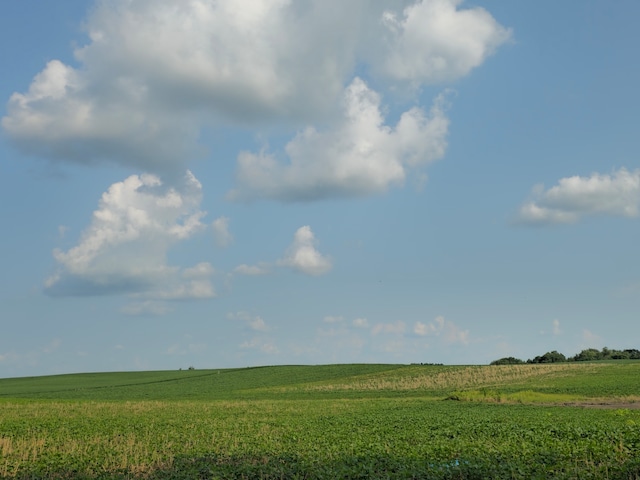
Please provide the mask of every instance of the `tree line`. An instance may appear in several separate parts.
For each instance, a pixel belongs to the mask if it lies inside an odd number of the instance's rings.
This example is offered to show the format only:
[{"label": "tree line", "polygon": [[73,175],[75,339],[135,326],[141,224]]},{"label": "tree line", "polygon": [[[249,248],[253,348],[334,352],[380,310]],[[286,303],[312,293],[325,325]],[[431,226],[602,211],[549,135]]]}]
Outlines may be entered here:
[{"label": "tree line", "polygon": [[561,353],[555,350],[525,361],[514,357],[505,357],[492,361],[490,365],[534,364],[582,361],[619,360],[626,360],[631,359],[636,360],[640,359],[640,350],[634,349],[617,350],[605,347],[600,350],[593,348],[584,349],[579,353],[571,357],[566,357]]}]

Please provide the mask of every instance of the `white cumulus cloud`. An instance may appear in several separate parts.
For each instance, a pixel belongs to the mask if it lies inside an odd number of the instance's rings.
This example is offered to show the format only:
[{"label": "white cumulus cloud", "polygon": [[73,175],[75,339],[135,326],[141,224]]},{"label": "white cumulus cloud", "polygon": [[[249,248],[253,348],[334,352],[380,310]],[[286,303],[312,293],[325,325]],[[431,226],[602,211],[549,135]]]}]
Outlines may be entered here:
[{"label": "white cumulus cloud", "polygon": [[333,267],[330,258],[320,253],[316,248],[316,240],[314,234],[309,226],[302,226],[295,233],[293,242],[287,250],[284,257],[278,261],[278,265],[289,267],[298,272],[309,275],[318,276],[326,273]]},{"label": "white cumulus cloud", "polygon": [[310,126],[299,133],[285,147],[287,162],[279,161],[274,154],[264,151],[258,153],[242,152],[238,157],[237,188],[229,193],[230,199],[249,199],[263,197],[286,201],[314,200],[336,196],[349,197],[369,195],[386,191],[390,186],[403,184],[409,170],[429,163],[443,156],[447,145],[446,139],[449,123],[443,111],[444,97],[439,97],[428,114],[416,106],[403,114],[394,128],[386,125],[380,107],[380,96],[357,77],[345,90],[342,105],[344,118],[327,131],[320,131]]},{"label": "white cumulus cloud", "polygon": [[457,8],[463,0],[425,0],[410,4],[401,13],[391,10],[384,11],[381,24],[385,27],[384,36],[384,54],[375,56],[374,65],[386,75],[397,80],[408,80],[415,84],[428,84],[456,79],[469,73],[470,70],[478,66],[502,44],[510,38],[511,31],[499,25],[487,11],[478,7],[461,10]]},{"label": "white cumulus cloud", "polygon": [[29,154],[41,156],[56,161],[84,164],[93,164],[106,161],[142,169],[146,171],[183,171],[186,159],[197,155],[196,140],[198,133],[192,122],[178,111],[172,116],[168,114],[158,114],[155,109],[146,99],[147,88],[132,78],[113,77],[110,86],[96,84],[83,72],[63,64],[57,60],[53,60],[35,77],[27,93],[13,93],[7,107],[8,115],[2,119],[2,126],[16,146]]},{"label": "white cumulus cloud", "polygon": [[371,1],[306,0],[295,2],[284,0],[230,0],[148,1],[113,0],[97,2],[84,23],[87,41],[76,49],[74,65],[54,59],[47,63],[24,92],[16,92],[10,97],[2,126],[11,142],[24,152],[57,162],[87,164],[110,162],[148,172],[179,175],[193,158],[205,156],[200,136],[219,126],[267,127],[276,124],[296,129],[303,125],[323,125],[322,129],[310,127],[300,132],[285,149],[290,163],[282,165],[267,154],[240,154],[237,195],[247,198],[312,199],[333,195],[350,196],[377,193],[402,182],[409,168],[443,156],[447,121],[438,106],[428,113],[418,106],[407,111],[395,127],[386,126],[380,113],[378,95],[353,76],[355,71],[364,71],[392,96],[397,82],[418,86],[450,81],[468,74],[509,38],[510,33],[482,8],[461,8],[461,0]]},{"label": "white cumulus cloud", "polygon": [[522,205],[515,220],[519,223],[533,225],[541,225],[574,223],[587,216],[598,215],[622,216],[631,218],[639,216],[640,210],[640,169],[632,171],[622,168],[609,174],[593,173],[590,177],[573,176],[560,179],[558,184],[547,190],[540,186],[536,187],[533,192],[534,199]]},{"label": "white cumulus cloud", "polygon": [[90,226],[84,231],[77,245],[67,251],[54,250],[54,257],[58,264],[58,271],[45,282],[46,291],[52,295],[94,295],[124,293],[151,299],[167,300],[212,298],[216,295],[211,280],[213,269],[206,261],[186,270],[166,264],[166,255],[171,246],[192,236],[206,228],[201,220],[205,213],[199,210],[201,199],[201,184],[191,173],[187,172],[179,187],[168,187],[156,176],[147,174],[131,176],[121,182],[115,183],[103,194],[98,207],[94,212]]}]

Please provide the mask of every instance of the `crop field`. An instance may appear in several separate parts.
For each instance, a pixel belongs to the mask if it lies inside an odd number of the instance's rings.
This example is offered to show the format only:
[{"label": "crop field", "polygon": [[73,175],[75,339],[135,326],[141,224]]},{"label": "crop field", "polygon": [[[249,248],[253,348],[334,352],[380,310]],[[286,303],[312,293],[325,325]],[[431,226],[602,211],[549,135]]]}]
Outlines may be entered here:
[{"label": "crop field", "polygon": [[290,479],[376,478],[381,479],[640,479],[640,361],[608,362],[489,366],[368,365],[286,366],[237,369],[86,374],[0,380],[0,479],[209,479],[238,478]]}]

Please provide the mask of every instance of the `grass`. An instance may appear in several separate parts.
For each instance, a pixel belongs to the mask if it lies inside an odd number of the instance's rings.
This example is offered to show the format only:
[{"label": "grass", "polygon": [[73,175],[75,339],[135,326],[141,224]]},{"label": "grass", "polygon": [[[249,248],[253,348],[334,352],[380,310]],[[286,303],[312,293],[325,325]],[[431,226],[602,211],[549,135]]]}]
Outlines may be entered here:
[{"label": "grass", "polygon": [[239,396],[267,396],[281,393],[282,389],[297,390],[299,386],[308,383],[352,379],[372,374],[403,369],[401,365],[350,364],[345,365],[257,367],[237,369],[98,373],[99,374],[77,374],[30,378],[4,379],[0,380],[0,398],[80,399],[95,400],[177,400],[198,399],[203,400],[233,398]]},{"label": "grass", "polygon": [[328,478],[499,478],[640,478],[640,410],[622,407],[609,410],[557,406],[561,403],[629,400],[639,395],[640,362],[504,366],[346,365],[262,367],[246,369],[87,374],[0,380],[0,478],[13,479],[68,478],[101,479]]}]

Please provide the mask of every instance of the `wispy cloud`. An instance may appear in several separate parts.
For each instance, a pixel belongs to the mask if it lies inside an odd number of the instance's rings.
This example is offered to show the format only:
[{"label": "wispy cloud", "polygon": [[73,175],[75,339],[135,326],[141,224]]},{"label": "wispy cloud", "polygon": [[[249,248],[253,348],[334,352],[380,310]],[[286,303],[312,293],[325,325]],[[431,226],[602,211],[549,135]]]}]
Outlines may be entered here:
[{"label": "wispy cloud", "polygon": [[237,312],[231,312],[227,314],[227,318],[233,320],[237,320],[246,324],[251,330],[265,332],[271,330],[263,318],[259,316],[252,315],[248,312],[242,311]]},{"label": "wispy cloud", "polygon": [[257,337],[250,340],[248,340],[239,345],[241,349],[257,350],[265,354],[272,355],[276,355],[280,353],[280,351],[276,344],[270,341],[266,341],[263,339]]},{"label": "wispy cloud", "polygon": [[447,320],[442,316],[437,316],[433,322],[425,323],[419,321],[415,322],[413,330],[414,333],[419,336],[436,336],[441,338],[448,344],[460,343],[465,345],[469,343],[469,330],[464,330],[457,326],[454,322]]},{"label": "wispy cloud", "polygon": [[336,323],[341,322],[345,319],[341,316],[326,316],[323,318],[323,322],[328,323]]},{"label": "wispy cloud", "polygon": [[229,246],[233,241],[233,237],[229,231],[229,219],[223,216],[216,219],[212,224],[213,233],[215,242],[218,247],[224,248]]},{"label": "wispy cloud", "polygon": [[362,317],[361,317],[354,319],[353,324],[355,327],[360,328],[367,328],[369,327],[369,323],[367,319]]},{"label": "wispy cloud", "polygon": [[402,321],[398,321],[391,323],[378,323],[372,327],[371,331],[372,335],[387,334],[397,335],[404,334],[406,330],[406,324]]},{"label": "wispy cloud", "polygon": [[598,335],[587,329],[582,330],[582,340],[584,344],[590,347],[594,347],[602,343],[602,338]]}]

